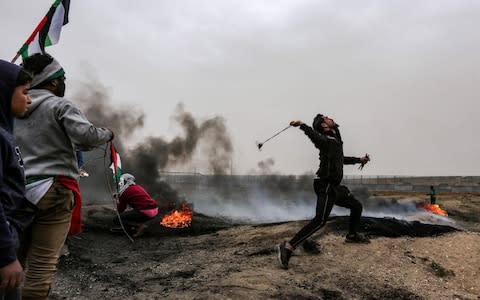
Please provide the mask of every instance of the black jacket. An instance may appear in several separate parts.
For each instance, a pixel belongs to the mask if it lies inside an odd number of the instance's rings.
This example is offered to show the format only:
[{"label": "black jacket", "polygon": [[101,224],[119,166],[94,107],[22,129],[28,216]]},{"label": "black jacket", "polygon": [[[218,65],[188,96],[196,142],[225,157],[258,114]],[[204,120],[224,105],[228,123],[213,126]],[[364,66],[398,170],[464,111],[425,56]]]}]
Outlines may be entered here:
[{"label": "black jacket", "polygon": [[11,112],[11,99],[15,86],[16,79],[20,68],[17,66],[4,61],[0,60],[0,268],[5,266],[16,260],[16,241],[10,229],[11,225],[15,226],[17,230],[22,230],[29,225],[33,218],[37,208],[25,198],[25,180],[22,160],[13,135],[13,128],[14,118]]},{"label": "black jacket", "polygon": [[343,153],[343,143],[338,127],[336,130],[336,134],[323,134],[316,131],[306,124],[302,124],[300,128],[310,139],[319,150],[320,166],[316,173],[319,178],[328,182],[334,185],[339,185],[343,177],[343,164],[350,164],[361,163],[360,158],[354,157],[345,157]]}]

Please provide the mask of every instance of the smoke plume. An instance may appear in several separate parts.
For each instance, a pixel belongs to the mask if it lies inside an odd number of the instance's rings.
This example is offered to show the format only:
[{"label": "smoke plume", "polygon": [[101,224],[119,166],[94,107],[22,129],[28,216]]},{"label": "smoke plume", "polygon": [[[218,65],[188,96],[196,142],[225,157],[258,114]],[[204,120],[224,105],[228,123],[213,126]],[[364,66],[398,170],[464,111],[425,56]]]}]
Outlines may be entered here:
[{"label": "smoke plume", "polygon": [[209,163],[209,172],[215,175],[222,175],[226,174],[229,167],[233,150],[232,144],[225,125],[225,120],[221,117],[215,117],[202,122],[196,121],[191,113],[185,111],[183,104],[179,104],[176,109],[173,120],[180,125],[183,131],[183,136],[178,136],[169,141],[160,137],[149,137],[131,150],[127,152],[127,160],[126,167],[137,171],[137,178],[143,182],[150,184],[154,184],[160,176],[160,171],[178,165],[184,165],[190,162],[200,143],[204,144],[203,153]]},{"label": "smoke plume", "polygon": [[[98,84],[89,83],[84,86],[81,94],[77,94],[72,98],[82,109],[89,120],[97,126],[108,127],[115,133],[114,143],[122,159],[122,172],[134,174],[138,184],[142,185],[159,203],[161,207],[166,207],[184,200],[168,182],[168,178],[161,178],[161,172],[190,164],[195,156],[199,156],[207,162],[209,173],[216,176],[201,176],[192,179],[194,184],[176,186],[194,204],[197,211],[209,214],[225,216],[254,223],[306,219],[312,218],[315,213],[316,198],[312,186],[312,174],[296,176],[272,175],[275,161],[272,157],[259,162],[253,176],[227,176],[234,150],[228,132],[225,119],[219,116],[200,121],[180,103],[173,113],[171,119],[181,130],[180,134],[171,139],[152,135],[129,147],[123,143],[144,127],[145,113],[132,107],[114,105],[106,89]],[[111,197],[106,192],[111,184],[112,173],[108,168],[110,162],[108,149],[104,148],[86,153],[86,168],[91,177],[80,180],[86,204],[94,201],[103,202]],[[358,189],[352,192],[364,204],[364,216],[387,216],[403,218],[418,211],[413,201],[399,201],[377,197],[372,197],[366,189]],[[336,207],[331,214],[340,215],[347,215],[350,211]]]},{"label": "smoke plume", "polygon": [[268,158],[268,159],[258,162],[258,164],[257,165],[260,171],[260,174],[264,175],[268,174],[272,174],[272,169],[275,163],[275,160],[272,158]]},{"label": "smoke plume", "polygon": [[[157,136],[150,136],[132,147],[128,148],[124,143],[137,131],[141,130],[144,125],[145,114],[141,111],[130,107],[113,105],[106,88],[98,84],[86,83],[79,94],[74,95],[73,99],[82,109],[87,118],[97,126],[110,128],[115,134],[114,144],[121,156],[122,162],[122,173],[132,173],[136,178],[136,182],[146,188],[157,201],[179,201],[177,192],[161,179],[160,172],[169,168],[189,164],[197,151],[208,163],[208,171],[216,175],[222,175],[227,173],[232,159],[233,147],[226,125],[225,119],[218,116],[199,122],[192,114],[186,111],[183,104],[178,104],[171,120],[180,126],[183,133],[170,140]],[[91,176],[82,183],[82,192],[96,194],[100,189],[97,178],[106,177],[105,172],[106,160],[109,165],[109,157],[108,148],[87,154],[86,159],[87,163],[86,167]],[[103,156],[104,166],[102,167],[98,160]]]}]

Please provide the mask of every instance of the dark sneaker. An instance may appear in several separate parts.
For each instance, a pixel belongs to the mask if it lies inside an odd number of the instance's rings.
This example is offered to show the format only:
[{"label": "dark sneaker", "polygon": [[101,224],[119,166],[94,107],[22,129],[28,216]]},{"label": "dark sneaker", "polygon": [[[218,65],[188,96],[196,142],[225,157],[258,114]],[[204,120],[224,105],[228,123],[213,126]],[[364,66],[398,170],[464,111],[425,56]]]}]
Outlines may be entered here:
[{"label": "dark sneaker", "polygon": [[279,261],[283,269],[288,269],[288,263],[290,258],[292,254],[292,250],[286,248],[286,241],[284,241],[277,246],[278,258]]},{"label": "dark sneaker", "polygon": [[361,243],[366,244],[370,243],[370,239],[367,237],[359,233],[356,233],[352,234],[347,234],[346,239],[345,237],[345,242],[350,243]]}]

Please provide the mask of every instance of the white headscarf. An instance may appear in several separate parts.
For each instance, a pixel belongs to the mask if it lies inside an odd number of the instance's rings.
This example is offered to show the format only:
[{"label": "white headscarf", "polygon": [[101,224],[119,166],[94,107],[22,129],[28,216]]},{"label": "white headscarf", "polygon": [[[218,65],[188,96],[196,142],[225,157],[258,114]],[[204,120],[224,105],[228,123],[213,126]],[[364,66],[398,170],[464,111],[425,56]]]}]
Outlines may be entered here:
[{"label": "white headscarf", "polygon": [[133,175],[126,173],[122,175],[121,176],[119,182],[119,196],[121,196],[126,189],[130,186],[135,184],[135,178]]}]

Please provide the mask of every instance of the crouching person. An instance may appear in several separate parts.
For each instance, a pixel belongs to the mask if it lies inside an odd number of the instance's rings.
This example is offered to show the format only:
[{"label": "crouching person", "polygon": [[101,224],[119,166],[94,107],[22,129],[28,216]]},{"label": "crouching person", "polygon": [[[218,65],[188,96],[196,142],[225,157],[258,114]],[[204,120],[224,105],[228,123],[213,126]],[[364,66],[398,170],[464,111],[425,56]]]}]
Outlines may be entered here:
[{"label": "crouching person", "polygon": [[[146,223],[154,219],[158,214],[158,203],[147,193],[143,187],[135,183],[135,178],[133,175],[126,173],[121,176],[119,182],[119,194],[117,195],[117,209],[120,214],[120,218],[125,230],[134,237],[138,237],[142,235],[147,227]],[[116,226],[120,226],[120,222],[117,217],[113,221]],[[117,232],[123,229],[117,227],[112,229],[113,232]],[[128,206],[133,209],[126,210]]]},{"label": "crouching person", "polygon": [[47,299],[50,291],[60,253],[68,233],[73,234],[81,232],[81,222],[80,215],[81,199],[78,182],[79,173],[75,149],[87,150],[101,145],[113,139],[113,133],[108,129],[95,127],[74,104],[64,98],[65,88],[65,71],[54,58],[47,54],[36,54],[24,60],[23,67],[34,75],[29,93],[32,102],[27,113],[16,121],[15,135],[24,159],[27,184],[27,198],[38,207],[38,213],[29,230],[21,239],[20,258],[26,269],[24,286],[22,290],[22,299]]}]

